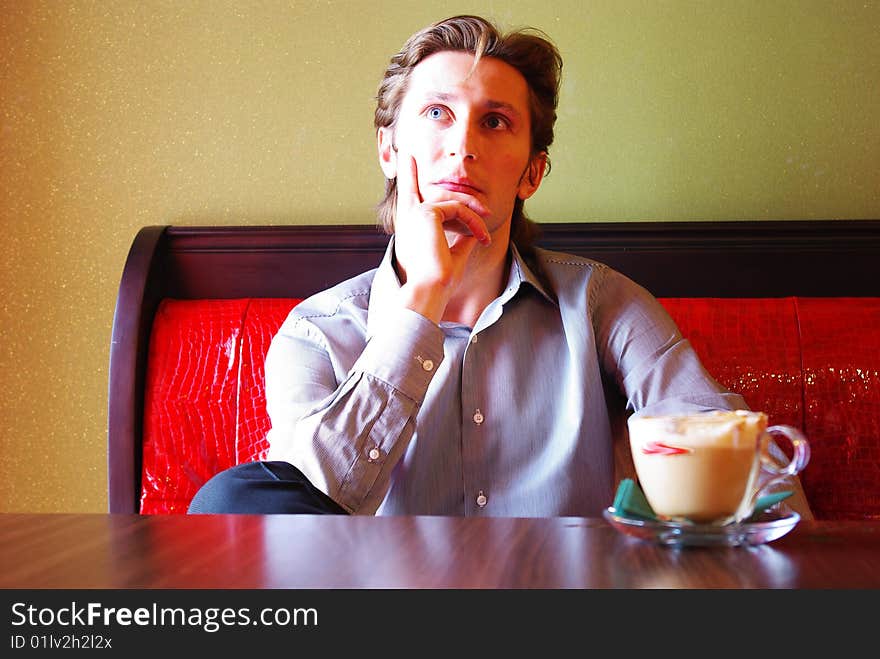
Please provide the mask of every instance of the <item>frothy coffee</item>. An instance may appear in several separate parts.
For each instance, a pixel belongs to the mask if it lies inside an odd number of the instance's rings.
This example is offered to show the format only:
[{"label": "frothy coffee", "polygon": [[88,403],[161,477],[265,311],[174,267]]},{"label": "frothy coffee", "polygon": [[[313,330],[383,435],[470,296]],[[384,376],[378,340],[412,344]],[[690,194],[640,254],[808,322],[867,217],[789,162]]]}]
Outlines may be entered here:
[{"label": "frothy coffee", "polygon": [[685,518],[695,522],[711,522],[722,523],[734,515],[752,487],[759,465],[756,454],[760,447],[759,440],[767,429],[768,419],[765,413],[739,410],[727,412],[722,411],[680,416],[634,417],[629,420],[630,443],[634,462],[641,486],[650,505],[658,515],[672,519]]}]

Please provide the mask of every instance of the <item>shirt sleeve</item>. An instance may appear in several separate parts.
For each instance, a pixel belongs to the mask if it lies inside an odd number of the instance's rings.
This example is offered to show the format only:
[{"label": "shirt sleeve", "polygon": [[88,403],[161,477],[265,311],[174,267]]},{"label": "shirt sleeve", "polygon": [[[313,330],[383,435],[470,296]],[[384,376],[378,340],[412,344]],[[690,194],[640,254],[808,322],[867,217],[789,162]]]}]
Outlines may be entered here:
[{"label": "shirt sleeve", "polygon": [[[611,375],[626,398],[628,410],[637,416],[707,411],[719,409],[750,409],[742,396],[726,389],[707,372],[688,340],[683,338],[677,326],[661,304],[648,291],[612,269],[606,269],[597,279],[591,293],[594,298],[594,322],[600,356],[605,372]],[[807,520],[814,519],[799,479],[794,476],[783,485],[794,492],[790,505]],[[770,443],[770,453],[778,462],[787,462],[785,455],[775,442]]]},{"label": "shirt sleeve", "polygon": [[[329,346],[325,334],[306,319],[292,319],[284,324],[271,343],[266,360],[266,390],[267,410],[272,423],[267,459],[288,461],[298,467],[313,484],[351,513],[374,514],[387,493],[393,469],[403,455],[414,433],[416,416],[431,380],[443,358],[443,333],[435,324],[411,310],[400,309],[389,313],[370,338],[348,371],[339,376],[338,352]],[[363,335],[344,321],[333,327],[333,343],[345,346],[363,344]]]},{"label": "shirt sleeve", "polygon": [[605,269],[591,285],[593,316],[598,348],[604,371],[612,377],[626,398],[627,409],[637,415],[648,415],[692,412],[716,409],[748,409],[743,397],[726,389],[706,371],[689,341],[682,336],[677,326],[658,300],[645,289],[623,275],[611,269]]}]

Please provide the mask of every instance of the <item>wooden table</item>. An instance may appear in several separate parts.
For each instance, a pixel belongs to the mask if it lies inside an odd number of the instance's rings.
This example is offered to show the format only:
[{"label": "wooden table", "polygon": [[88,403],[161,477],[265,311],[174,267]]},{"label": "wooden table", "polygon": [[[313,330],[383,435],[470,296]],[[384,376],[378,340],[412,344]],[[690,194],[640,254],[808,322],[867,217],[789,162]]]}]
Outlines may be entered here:
[{"label": "wooden table", "polygon": [[880,587],[880,522],[801,522],[791,533],[769,544],[745,548],[666,548],[622,535],[601,519],[569,518],[532,519],[504,518],[294,516],[153,516],[86,514],[0,514],[0,587],[36,589],[81,588],[307,589],[418,588],[422,589],[617,588],[760,588],[847,589]]}]

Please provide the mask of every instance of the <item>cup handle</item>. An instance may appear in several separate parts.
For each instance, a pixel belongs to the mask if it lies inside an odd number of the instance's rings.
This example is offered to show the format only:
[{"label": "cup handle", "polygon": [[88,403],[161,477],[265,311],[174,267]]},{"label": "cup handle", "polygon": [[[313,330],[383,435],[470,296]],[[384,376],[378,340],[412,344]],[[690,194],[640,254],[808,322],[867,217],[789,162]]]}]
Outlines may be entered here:
[{"label": "cup handle", "polygon": [[[791,426],[783,425],[775,425],[767,428],[761,439],[760,458],[760,468],[752,494],[744,510],[745,514],[740,516],[740,520],[750,515],[753,510],[758,498],[771,486],[799,473],[806,467],[810,459],[810,447],[808,441],[801,431]],[[777,462],[768,454],[768,446],[775,434],[787,437],[794,451],[791,460],[782,467],[777,466]]]}]

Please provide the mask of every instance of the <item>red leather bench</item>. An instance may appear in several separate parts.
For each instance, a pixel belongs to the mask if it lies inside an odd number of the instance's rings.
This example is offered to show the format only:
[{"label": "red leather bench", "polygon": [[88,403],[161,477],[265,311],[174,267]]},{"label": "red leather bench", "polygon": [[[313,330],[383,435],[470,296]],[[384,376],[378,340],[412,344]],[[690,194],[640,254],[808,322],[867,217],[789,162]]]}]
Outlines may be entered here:
[{"label": "red leather bench", "polygon": [[[878,222],[545,225],[543,242],[549,247],[592,256],[621,269],[656,293],[716,379],[744,396],[751,407],[769,412],[772,422],[800,426],[811,440],[812,459],[801,480],[817,519],[880,519],[880,280],[878,276]],[[148,227],[135,239],[121,283],[111,352],[109,462],[111,512],[184,513],[195,491],[213,474],[235,464],[264,457],[269,422],[265,409],[263,362],[271,337],[301,297],[376,264],[387,240],[370,227],[202,228]],[[699,276],[683,266],[704,259]],[[849,290],[848,295],[828,295],[834,290]],[[717,260],[710,268],[707,252]]]}]

